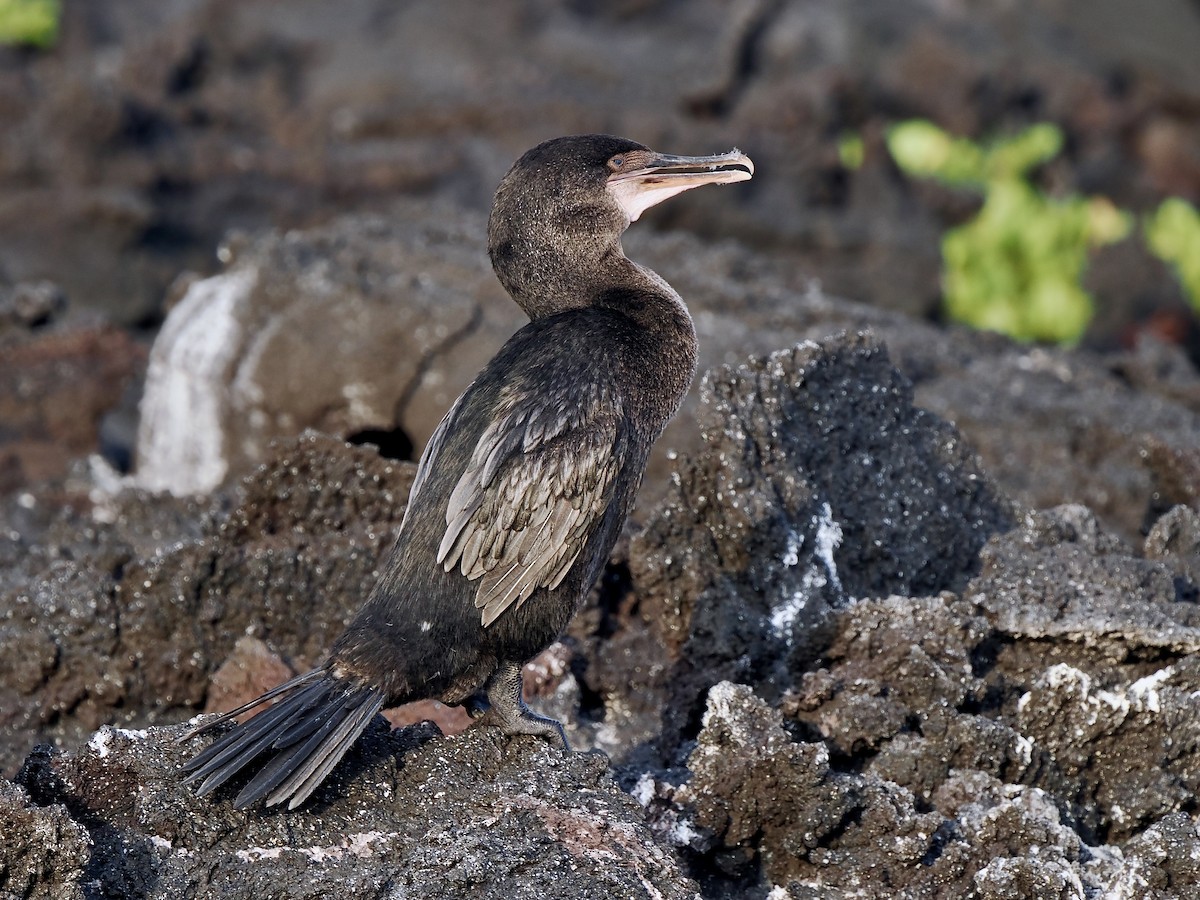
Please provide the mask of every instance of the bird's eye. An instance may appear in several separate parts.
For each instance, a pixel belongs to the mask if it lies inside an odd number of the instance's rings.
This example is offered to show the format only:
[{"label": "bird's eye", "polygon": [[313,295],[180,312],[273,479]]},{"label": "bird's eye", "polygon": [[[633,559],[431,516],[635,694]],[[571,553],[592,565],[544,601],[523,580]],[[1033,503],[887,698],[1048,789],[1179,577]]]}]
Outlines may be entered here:
[{"label": "bird's eye", "polygon": [[614,169],[619,169],[623,166],[625,161],[623,156],[615,156],[609,160],[610,166]]}]

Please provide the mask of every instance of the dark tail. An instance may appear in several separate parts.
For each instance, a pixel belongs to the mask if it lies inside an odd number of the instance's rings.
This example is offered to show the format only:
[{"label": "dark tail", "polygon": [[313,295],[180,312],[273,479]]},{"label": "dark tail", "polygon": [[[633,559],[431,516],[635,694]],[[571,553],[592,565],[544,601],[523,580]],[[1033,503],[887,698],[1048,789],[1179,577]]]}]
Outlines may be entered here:
[{"label": "dark tail", "polygon": [[274,754],[237,795],[234,806],[241,809],[265,797],[268,806],[288,801],[288,809],[296,809],[319,786],[382,707],[385,697],[381,689],[339,680],[326,669],[316,669],[285,682],[260,697],[188,732],[179,740],[183,741],[204,733],[257,706],[276,700],[272,706],[235,728],[184,765],[185,784],[200,782],[197,793],[204,797],[267,753]]}]

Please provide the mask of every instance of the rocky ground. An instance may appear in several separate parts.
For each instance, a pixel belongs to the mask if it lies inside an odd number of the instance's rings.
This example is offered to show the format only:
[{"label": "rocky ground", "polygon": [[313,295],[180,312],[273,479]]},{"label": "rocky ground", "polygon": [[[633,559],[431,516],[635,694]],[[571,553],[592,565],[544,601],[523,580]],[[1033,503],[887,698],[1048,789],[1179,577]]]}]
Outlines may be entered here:
[{"label": "rocky ground", "polygon": [[[1200,375],[1185,348],[1145,333],[1119,350],[1139,304],[1160,311],[1178,303],[1147,261],[1096,269],[1131,305],[1079,351],[1035,347],[928,323],[931,235],[963,200],[903,180],[879,158],[842,183],[827,142],[795,140],[923,111],[960,130],[1050,115],[1075,130],[1068,161],[1048,174],[1129,202],[1196,187],[1187,89],[1166,78],[1189,23],[1186,3],[1101,42],[1106,3],[1068,41],[1051,26],[1072,4],[1039,4],[1014,44],[984,39],[1013,21],[1005,5],[914,4],[901,22],[886,4],[864,3],[852,27],[835,4],[499,4],[492,28],[527,37],[525,56],[486,70],[484,24],[452,5],[317,4],[283,25],[263,3],[156,3],[68,5],[67,52],[0,59],[0,102],[15,122],[0,148],[0,773],[0,895],[19,897],[348,897],[1159,898],[1195,896],[1200,884]],[[180,786],[175,770],[204,740],[179,741],[194,714],[229,707],[317,660],[361,600],[400,524],[417,454],[448,404],[521,319],[486,267],[482,205],[503,166],[553,123],[553,131],[603,127],[684,152],[742,143],[767,175],[632,230],[625,248],[677,287],[695,315],[705,373],[658,448],[629,531],[569,634],[526,669],[529,702],[564,721],[579,754],[470,727],[462,712],[426,703],[388,712],[307,806],[295,812],[232,809],[227,793],[202,802]],[[1160,58],[1122,68],[1123,41],[1157,33]],[[529,94],[521,106],[500,88],[507,78]],[[355,46],[366,21],[378,38]]]}]

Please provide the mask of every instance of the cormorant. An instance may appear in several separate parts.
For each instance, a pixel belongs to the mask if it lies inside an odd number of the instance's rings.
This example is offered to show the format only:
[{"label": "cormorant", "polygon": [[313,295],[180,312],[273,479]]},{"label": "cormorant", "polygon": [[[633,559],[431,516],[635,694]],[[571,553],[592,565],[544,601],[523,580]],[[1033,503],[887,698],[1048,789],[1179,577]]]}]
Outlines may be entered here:
[{"label": "cormorant", "polygon": [[647,208],[694,186],[749,180],[754,164],[740,151],[696,158],[661,154],[633,141],[603,134],[550,139],[525,153],[500,182],[488,224],[488,251],[497,277],[532,321],[514,334],[453,405],[432,436],[418,466],[398,539],[378,583],[321,666],[188,733],[189,738],[269,701],[275,704],[220,738],[182,768],[205,796],[262,757],[270,756],[235,798],[239,809],[261,799],[294,808],[310,797],[380,709],[425,697],[460,706],[510,734],[538,734],[568,746],[561,723],[533,712],[522,702],[522,665],[558,638],[598,577],[632,505],[653,443],[678,408],[695,374],[696,338],[690,315],[678,294],[658,274],[627,259],[620,235]]}]

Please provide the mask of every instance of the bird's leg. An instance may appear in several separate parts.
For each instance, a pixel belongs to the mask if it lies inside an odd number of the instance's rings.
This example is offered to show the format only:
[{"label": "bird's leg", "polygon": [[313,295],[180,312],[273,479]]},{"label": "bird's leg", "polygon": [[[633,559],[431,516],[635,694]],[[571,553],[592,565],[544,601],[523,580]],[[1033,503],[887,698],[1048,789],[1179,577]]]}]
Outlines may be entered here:
[{"label": "bird's leg", "polygon": [[506,734],[528,734],[541,736],[559,742],[564,750],[571,750],[564,731],[560,722],[533,712],[524,702],[522,696],[522,671],[519,665],[512,663],[503,663],[490,677],[484,688],[490,707],[479,719],[480,723],[499,727]]}]

